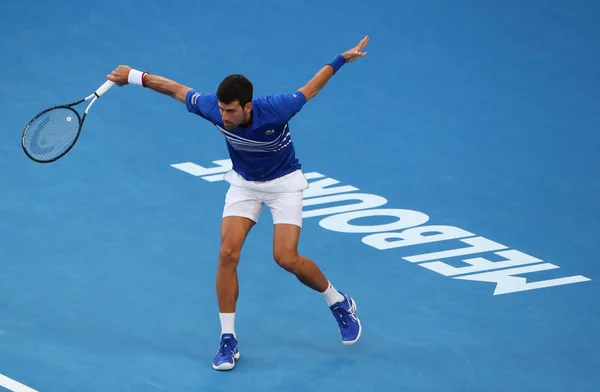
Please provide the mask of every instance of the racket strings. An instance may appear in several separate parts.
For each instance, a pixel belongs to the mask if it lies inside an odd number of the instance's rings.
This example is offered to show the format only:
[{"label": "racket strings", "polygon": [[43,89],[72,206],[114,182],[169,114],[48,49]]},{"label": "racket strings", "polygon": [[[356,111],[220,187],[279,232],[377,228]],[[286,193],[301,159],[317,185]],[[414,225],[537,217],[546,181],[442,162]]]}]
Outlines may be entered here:
[{"label": "racket strings", "polygon": [[77,114],[74,110],[67,108],[56,108],[43,114],[31,123],[23,141],[26,149],[34,158],[43,161],[51,160],[61,155],[71,147],[77,138],[79,131],[79,118]]}]

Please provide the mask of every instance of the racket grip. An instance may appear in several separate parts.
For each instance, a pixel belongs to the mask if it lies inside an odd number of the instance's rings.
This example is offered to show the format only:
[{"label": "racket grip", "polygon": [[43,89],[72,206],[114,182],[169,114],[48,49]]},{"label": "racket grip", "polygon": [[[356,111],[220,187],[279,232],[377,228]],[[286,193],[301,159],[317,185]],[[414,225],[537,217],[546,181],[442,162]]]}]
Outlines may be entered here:
[{"label": "racket grip", "polygon": [[95,91],[96,96],[99,97],[101,96],[112,87],[116,84],[108,79],[106,82]]}]

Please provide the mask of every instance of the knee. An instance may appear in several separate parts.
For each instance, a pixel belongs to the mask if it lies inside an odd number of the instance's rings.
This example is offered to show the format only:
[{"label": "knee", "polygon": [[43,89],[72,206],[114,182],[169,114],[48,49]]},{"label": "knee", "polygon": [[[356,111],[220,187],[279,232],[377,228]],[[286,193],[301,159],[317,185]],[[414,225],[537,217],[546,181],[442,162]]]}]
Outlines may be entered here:
[{"label": "knee", "polygon": [[240,251],[227,246],[223,246],[220,250],[219,257],[219,263],[221,267],[226,268],[231,268],[235,269],[238,264],[240,256]]},{"label": "knee", "polygon": [[274,251],[274,259],[277,264],[284,269],[290,272],[294,273],[298,269],[301,262],[301,258],[297,252],[293,251],[285,250],[287,251],[279,250]]}]

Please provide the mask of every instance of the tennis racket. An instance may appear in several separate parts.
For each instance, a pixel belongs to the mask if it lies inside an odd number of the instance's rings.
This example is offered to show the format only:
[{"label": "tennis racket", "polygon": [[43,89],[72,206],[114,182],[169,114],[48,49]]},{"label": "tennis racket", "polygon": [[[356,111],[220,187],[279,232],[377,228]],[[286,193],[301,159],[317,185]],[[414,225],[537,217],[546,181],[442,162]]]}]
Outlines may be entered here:
[{"label": "tennis racket", "polygon": [[[23,131],[21,141],[22,147],[25,153],[31,160],[41,163],[47,163],[56,161],[70,151],[77,141],[81,132],[84,121],[90,109],[97,99],[116,84],[111,81],[107,81],[102,85],[96,91],[85,98],[73,103],[51,107],[44,110],[35,116],[27,125]],[[82,115],[74,109],[74,107],[88,101],[90,102]]]}]

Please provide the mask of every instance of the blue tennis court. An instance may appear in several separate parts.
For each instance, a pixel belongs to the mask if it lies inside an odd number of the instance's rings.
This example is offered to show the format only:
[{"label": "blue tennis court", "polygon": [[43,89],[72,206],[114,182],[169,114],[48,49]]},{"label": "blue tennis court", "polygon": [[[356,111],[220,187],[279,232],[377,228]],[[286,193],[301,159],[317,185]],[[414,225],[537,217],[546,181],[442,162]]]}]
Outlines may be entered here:
[{"label": "blue tennis court", "polygon": [[[0,390],[23,391],[291,391],[598,391],[600,387],[600,266],[599,262],[600,126],[600,5],[593,1],[356,1],[276,1],[180,2],[100,0],[93,2],[0,1],[0,47],[4,80],[0,95],[0,280]],[[342,346],[337,326],[323,298],[302,285],[273,262],[271,216],[267,208],[242,249],[236,327],[242,358],[232,372],[215,372],[211,366],[220,331],[215,285],[221,215],[227,183],[221,179],[229,164],[225,140],[214,127],[171,98],[134,86],[111,89],[92,107],[77,145],[61,160],[47,165],[30,162],[20,147],[21,130],[36,113],[50,106],[76,101],[96,90],[115,67],[123,63],[211,93],[229,73],[243,73],[254,83],[255,95],[294,92],[336,55],[369,34],[368,56],[344,67],[290,123],[295,148],[311,187],[306,191],[300,253],[316,261],[337,288],[355,297],[364,330],[358,344]]]}]

